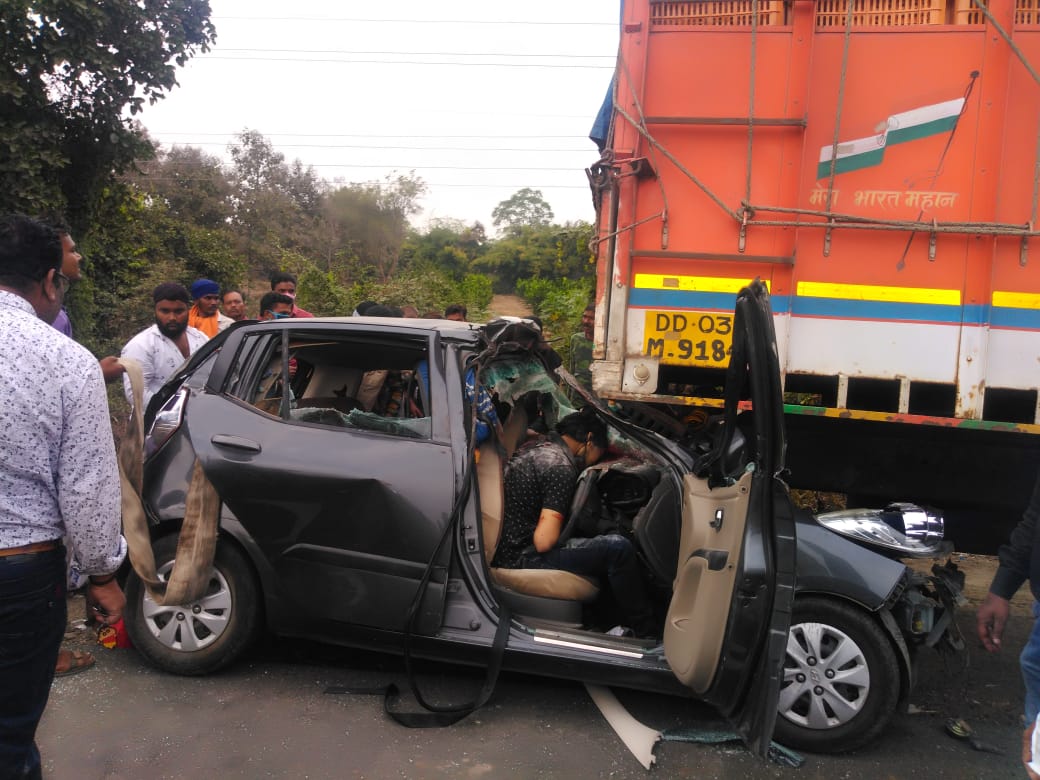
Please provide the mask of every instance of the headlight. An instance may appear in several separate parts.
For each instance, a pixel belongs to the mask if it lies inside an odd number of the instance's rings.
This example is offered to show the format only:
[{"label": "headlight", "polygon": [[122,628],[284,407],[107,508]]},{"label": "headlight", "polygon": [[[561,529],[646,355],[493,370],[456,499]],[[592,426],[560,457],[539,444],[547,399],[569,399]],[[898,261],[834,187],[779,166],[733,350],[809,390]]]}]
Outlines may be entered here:
[{"label": "headlight", "polygon": [[948,545],[943,544],[944,525],[942,516],[938,512],[907,503],[892,503],[884,509],[850,509],[816,515],[816,520],[825,527],[844,536],[869,544],[897,551],[902,554],[917,557],[933,557],[942,553]]}]

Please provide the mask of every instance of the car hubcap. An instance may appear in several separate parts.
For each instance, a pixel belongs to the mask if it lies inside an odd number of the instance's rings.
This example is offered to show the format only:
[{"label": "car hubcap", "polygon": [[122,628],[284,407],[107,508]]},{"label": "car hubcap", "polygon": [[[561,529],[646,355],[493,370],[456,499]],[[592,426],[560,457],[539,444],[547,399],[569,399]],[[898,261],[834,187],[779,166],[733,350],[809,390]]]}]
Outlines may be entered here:
[{"label": "car hubcap", "polygon": [[780,692],[779,713],[784,717],[801,726],[813,729],[827,729],[839,726],[850,721],[859,713],[867,699],[870,688],[870,674],[866,659],[860,647],[848,635],[832,626],[818,623],[800,623],[791,627],[788,640],[783,684]]},{"label": "car hubcap", "polygon": [[[232,611],[232,599],[228,582],[219,571],[213,568],[205,596],[190,604],[167,606],[158,606],[145,589],[142,601],[142,614],[147,628],[160,643],[170,649],[185,652],[198,651],[214,643],[228,627]],[[165,582],[173,566],[172,561],[159,568],[157,573],[160,580]]]}]

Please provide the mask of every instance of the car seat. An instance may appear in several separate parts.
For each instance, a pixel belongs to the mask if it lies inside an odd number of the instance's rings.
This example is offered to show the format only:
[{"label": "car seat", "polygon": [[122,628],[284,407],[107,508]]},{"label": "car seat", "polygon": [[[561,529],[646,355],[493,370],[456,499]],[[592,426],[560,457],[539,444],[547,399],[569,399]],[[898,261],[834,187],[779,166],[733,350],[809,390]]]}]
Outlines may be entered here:
[{"label": "car seat", "polygon": [[496,598],[508,604],[515,614],[577,626],[582,624],[583,603],[594,601],[599,596],[599,584],[597,580],[560,570],[542,569],[505,569],[491,566],[501,535],[504,503],[504,479],[502,458],[495,442],[489,441],[481,445],[476,469],[482,517],[482,534],[485,559]]}]

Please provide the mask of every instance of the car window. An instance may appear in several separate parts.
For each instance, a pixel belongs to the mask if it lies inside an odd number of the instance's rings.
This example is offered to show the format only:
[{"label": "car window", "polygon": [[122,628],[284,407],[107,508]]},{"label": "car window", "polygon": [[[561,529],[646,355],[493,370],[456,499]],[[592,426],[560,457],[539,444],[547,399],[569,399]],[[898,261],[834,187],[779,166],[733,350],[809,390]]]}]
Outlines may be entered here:
[{"label": "car window", "polygon": [[228,385],[228,393],[263,413],[282,418],[287,422],[343,429],[358,429],[411,438],[429,438],[431,434],[428,344],[425,337],[329,333],[302,330],[259,335],[255,343],[244,342]]}]

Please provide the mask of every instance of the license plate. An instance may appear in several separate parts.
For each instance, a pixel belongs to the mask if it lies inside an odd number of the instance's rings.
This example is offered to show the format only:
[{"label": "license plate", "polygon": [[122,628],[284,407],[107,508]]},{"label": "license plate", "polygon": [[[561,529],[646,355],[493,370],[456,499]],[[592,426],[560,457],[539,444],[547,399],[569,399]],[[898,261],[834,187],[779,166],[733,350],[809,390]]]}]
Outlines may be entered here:
[{"label": "license plate", "polygon": [[647,311],[644,330],[644,354],[659,358],[663,364],[721,367],[727,367],[732,346],[733,315],[692,311],[679,312],[669,311]]}]

